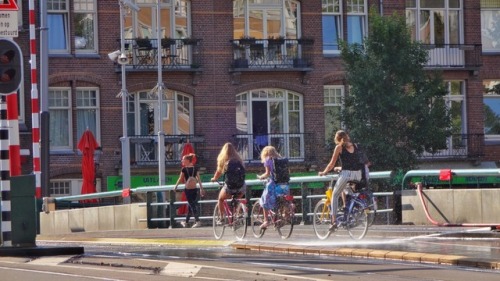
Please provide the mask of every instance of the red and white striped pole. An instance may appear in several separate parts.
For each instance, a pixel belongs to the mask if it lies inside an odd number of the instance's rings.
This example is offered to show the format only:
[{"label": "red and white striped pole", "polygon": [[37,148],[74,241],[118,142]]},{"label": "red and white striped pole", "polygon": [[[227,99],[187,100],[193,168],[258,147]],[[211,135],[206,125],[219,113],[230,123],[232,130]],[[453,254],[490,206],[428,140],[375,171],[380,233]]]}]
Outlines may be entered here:
[{"label": "red and white striped pole", "polygon": [[33,147],[32,145],[33,153],[33,171],[35,175],[36,191],[36,197],[41,199],[41,175],[40,146],[40,121],[39,116],[40,112],[38,88],[37,67],[36,45],[35,24],[35,13],[34,9],[35,7],[34,0],[29,0],[29,22],[30,44],[30,54],[31,76],[31,97],[32,119],[32,137]]},{"label": "red and white striped pole", "polygon": [[10,169],[10,176],[17,176],[21,175],[20,149],[19,131],[18,110],[18,97],[17,93],[13,93],[6,96],[7,106],[7,122],[9,129],[9,147]]}]

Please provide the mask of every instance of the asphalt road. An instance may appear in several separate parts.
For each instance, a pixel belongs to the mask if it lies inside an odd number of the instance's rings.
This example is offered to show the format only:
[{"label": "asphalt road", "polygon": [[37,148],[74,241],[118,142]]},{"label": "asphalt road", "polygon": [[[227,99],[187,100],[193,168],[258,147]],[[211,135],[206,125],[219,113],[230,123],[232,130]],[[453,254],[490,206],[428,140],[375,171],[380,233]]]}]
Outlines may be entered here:
[{"label": "asphalt road", "polygon": [[[362,242],[353,241],[344,233],[339,232],[324,241],[319,241],[309,226],[296,226],[291,238],[282,241],[274,231],[268,230],[262,239],[253,238],[250,230],[244,241],[236,241],[229,231],[221,240],[214,240],[210,226],[197,229],[157,229],[137,231],[120,231],[85,233],[76,233],[65,235],[39,236],[36,243],[38,248],[84,246],[84,255],[25,257],[0,257],[0,280],[27,280],[48,281],[71,280],[185,280],[189,279],[216,280],[387,280],[500,280],[500,270],[478,266],[477,261],[498,261],[500,256],[499,235],[487,229],[447,228],[404,226],[374,226]],[[448,257],[448,263],[421,261],[425,257]],[[460,264],[451,257],[459,257],[462,261],[469,260],[469,264]],[[472,266],[472,259],[477,262]]]}]

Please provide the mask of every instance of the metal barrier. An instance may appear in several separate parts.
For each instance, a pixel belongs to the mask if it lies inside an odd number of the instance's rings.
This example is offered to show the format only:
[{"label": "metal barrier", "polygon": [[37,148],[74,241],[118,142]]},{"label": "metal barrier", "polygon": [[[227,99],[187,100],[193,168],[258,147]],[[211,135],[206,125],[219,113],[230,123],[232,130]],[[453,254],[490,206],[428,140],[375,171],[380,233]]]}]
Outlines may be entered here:
[{"label": "metal barrier", "polygon": [[[148,228],[163,227],[166,225],[154,225],[154,223],[162,223],[185,219],[184,216],[177,216],[176,212],[178,206],[188,204],[184,201],[176,201],[175,191],[173,191],[174,185],[166,185],[164,186],[157,186],[139,187],[133,190],[134,193],[146,193],[147,200],[144,205],[147,209],[147,218],[140,221],[147,221]],[[295,215],[302,218],[301,224],[305,224],[309,223],[309,219],[313,214],[311,211],[314,206],[312,199],[321,199],[325,197],[324,193],[313,195],[308,194],[310,189],[307,185],[308,183],[329,182],[334,178],[338,177],[337,175],[321,176],[292,177],[290,180],[290,185],[299,184],[299,188],[295,188],[291,187],[292,190],[300,188],[302,194],[294,196],[294,199],[302,201],[301,208],[302,212]],[[249,211],[251,209],[252,203],[259,199],[251,196],[252,191],[255,186],[263,187],[264,183],[262,180],[246,180],[247,189],[246,194],[246,198],[250,198],[247,202]],[[393,192],[375,192],[373,196],[380,197],[385,197],[385,209],[377,209],[377,213],[391,213],[393,208],[389,208],[390,204],[390,199],[393,195]],[[169,192],[168,196],[169,200],[165,202],[152,202],[152,195],[157,192]],[[392,174],[389,170],[384,172],[370,172],[370,179],[389,179]],[[205,190],[217,189],[221,186],[217,183],[202,183]],[[206,204],[215,205],[218,201],[216,200],[200,200],[200,213],[203,213],[201,206]],[[199,216],[203,220],[212,220],[212,216]],[[168,208],[168,215],[162,215]],[[387,223],[390,224],[390,219],[387,215]],[[179,185],[178,189],[182,189],[184,185]]]},{"label": "metal barrier", "polygon": [[[500,169],[451,169],[451,173],[455,176],[469,176],[473,177],[488,176],[500,176]],[[408,183],[412,177],[440,176],[441,170],[410,170],[404,175],[402,182],[402,188],[403,190],[408,188]],[[478,184],[479,186],[479,181]]]},{"label": "metal barrier", "polygon": [[[147,221],[148,228],[164,227],[167,222],[184,219],[184,216],[176,216],[177,207],[188,204],[184,201],[176,201],[174,189],[175,185],[165,185],[163,186],[153,186],[139,187],[131,190],[131,194],[146,194],[146,203],[140,205],[147,208],[147,217],[139,221]],[[311,187],[307,184],[321,183],[325,183],[337,178],[339,175],[328,175],[323,177],[317,176],[291,177],[290,182],[291,190],[296,190],[300,189],[300,195],[295,195],[293,199],[301,201],[301,213],[296,213],[297,216],[302,218],[301,223],[305,224],[309,223],[309,217],[313,215],[311,211],[314,206],[313,200],[318,200],[325,197],[323,190],[320,194],[310,194],[311,189],[316,189],[319,187]],[[51,198],[53,202],[63,205],[66,203],[70,206],[75,206],[74,202],[91,199],[102,199],[117,198],[122,196],[122,190],[113,191],[71,196]],[[252,190],[258,190],[264,188],[264,181],[255,179],[253,180],[246,180],[247,187],[246,198],[250,198],[247,202],[250,211],[254,201],[258,200],[258,197],[251,197]],[[390,204],[390,199],[393,195],[393,192],[375,192],[373,196],[380,197],[384,197],[385,206],[384,209],[378,209],[376,213],[391,213],[393,208],[389,208]],[[392,172],[388,171],[382,172],[370,172],[370,179],[387,179],[391,178]],[[168,201],[162,202],[153,202],[153,195],[158,192],[168,192]],[[201,214],[203,214],[203,210],[202,206],[209,205],[213,206],[217,203],[217,199],[199,201]],[[218,190],[221,186],[217,183],[208,182],[203,184],[204,189],[209,190]],[[107,204],[84,204],[75,204],[79,207],[85,207],[105,205],[113,205],[113,203]],[[212,216],[200,216],[200,219],[207,220],[212,220]],[[185,185],[179,185],[179,189],[183,189]],[[389,215],[386,222],[390,223]],[[154,223],[161,224],[155,226]],[[213,210],[212,206],[209,210]],[[115,203],[119,200],[114,200]],[[168,210],[168,215],[165,211]]]}]

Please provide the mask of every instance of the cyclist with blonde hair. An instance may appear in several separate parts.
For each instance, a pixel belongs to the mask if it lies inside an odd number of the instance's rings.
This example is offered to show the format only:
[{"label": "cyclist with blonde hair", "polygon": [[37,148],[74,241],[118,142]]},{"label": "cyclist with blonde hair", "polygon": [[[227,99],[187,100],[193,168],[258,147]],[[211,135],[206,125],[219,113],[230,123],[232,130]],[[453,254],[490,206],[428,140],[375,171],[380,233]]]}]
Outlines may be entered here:
[{"label": "cyclist with blonde hair", "polygon": [[219,202],[218,207],[219,205],[220,218],[224,218],[224,208],[223,201],[230,198],[235,194],[237,198],[241,198],[244,195],[246,190],[246,186],[244,182],[244,174],[243,176],[243,182],[233,185],[229,185],[228,182],[230,175],[229,176],[230,169],[234,166],[233,163],[241,168],[242,172],[244,173],[244,167],[243,162],[241,158],[233,144],[228,142],[223,145],[217,159],[217,166],[216,171],[214,175],[211,179],[212,183],[213,182],[217,181],[220,176],[225,175],[225,180],[226,182],[219,192],[218,201]]},{"label": "cyclist with blonde hair", "polygon": [[265,221],[260,227],[264,229],[269,226],[268,215],[269,210],[273,208],[275,204],[276,200],[275,188],[276,184],[270,174],[273,172],[273,159],[277,159],[281,157],[277,151],[274,146],[265,146],[262,150],[260,155],[261,161],[265,168],[265,173],[257,177],[261,180],[267,179],[267,182],[261,197],[259,201],[263,209]]}]

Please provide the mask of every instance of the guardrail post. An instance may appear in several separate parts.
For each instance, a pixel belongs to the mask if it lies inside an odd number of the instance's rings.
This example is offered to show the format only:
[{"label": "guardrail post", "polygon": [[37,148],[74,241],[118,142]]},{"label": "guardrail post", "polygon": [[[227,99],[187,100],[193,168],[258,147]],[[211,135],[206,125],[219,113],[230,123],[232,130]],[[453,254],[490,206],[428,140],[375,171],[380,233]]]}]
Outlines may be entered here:
[{"label": "guardrail post", "polygon": [[245,193],[246,202],[247,210],[247,225],[250,225],[251,223],[251,218],[252,204],[250,198],[251,200],[252,192],[252,186],[247,186]]},{"label": "guardrail post", "polygon": [[300,186],[301,186],[302,204],[302,219],[301,224],[303,225],[307,224],[309,220],[307,215],[308,213],[308,211],[306,207],[307,205],[307,197],[308,189],[306,184],[305,183],[301,183]]},{"label": "guardrail post", "polygon": [[[169,193],[169,216],[170,222],[169,227],[170,229],[174,227],[175,223],[176,211],[175,205],[174,205],[176,197],[175,195],[175,191],[174,190],[170,190]],[[188,211],[189,213],[189,209],[188,207]]]},{"label": "guardrail post", "polygon": [[156,228],[152,225],[152,208],[151,204],[152,200],[152,192],[147,192],[146,195],[146,203],[147,221],[147,225],[148,229]]}]

